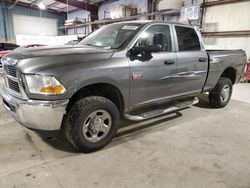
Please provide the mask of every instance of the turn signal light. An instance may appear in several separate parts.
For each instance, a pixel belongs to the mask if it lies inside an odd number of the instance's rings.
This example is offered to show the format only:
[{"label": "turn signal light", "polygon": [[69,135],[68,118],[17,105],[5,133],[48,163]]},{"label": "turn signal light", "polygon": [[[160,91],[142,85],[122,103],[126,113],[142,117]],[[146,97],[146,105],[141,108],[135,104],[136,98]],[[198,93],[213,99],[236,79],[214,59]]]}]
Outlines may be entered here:
[{"label": "turn signal light", "polygon": [[53,86],[43,87],[41,88],[40,92],[50,94],[60,94],[64,92],[64,87],[60,86],[62,85],[56,85],[58,86],[55,86],[51,87]]}]

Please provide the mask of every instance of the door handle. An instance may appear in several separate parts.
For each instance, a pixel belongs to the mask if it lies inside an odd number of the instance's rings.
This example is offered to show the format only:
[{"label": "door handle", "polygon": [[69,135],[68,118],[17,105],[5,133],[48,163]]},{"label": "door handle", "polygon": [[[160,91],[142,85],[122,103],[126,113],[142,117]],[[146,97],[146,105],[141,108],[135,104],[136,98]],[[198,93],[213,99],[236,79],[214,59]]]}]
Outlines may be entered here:
[{"label": "door handle", "polygon": [[200,59],[199,57],[199,62],[207,62],[209,60],[206,58],[201,57]]},{"label": "door handle", "polygon": [[175,63],[175,61],[173,60],[165,60],[164,63],[166,65],[171,65]]}]

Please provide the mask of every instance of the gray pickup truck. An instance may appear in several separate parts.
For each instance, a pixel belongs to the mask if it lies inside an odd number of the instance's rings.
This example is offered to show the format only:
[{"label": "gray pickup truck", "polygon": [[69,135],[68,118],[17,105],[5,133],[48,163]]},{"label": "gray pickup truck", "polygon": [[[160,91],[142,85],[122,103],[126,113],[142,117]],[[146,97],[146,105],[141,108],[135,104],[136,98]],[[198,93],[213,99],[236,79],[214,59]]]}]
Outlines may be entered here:
[{"label": "gray pickup truck", "polygon": [[35,130],[63,130],[70,143],[79,150],[85,152],[91,152],[102,148],[110,142],[117,132],[121,116],[132,121],[138,121],[179,110],[198,102],[197,96],[202,93],[209,93],[209,102],[211,106],[218,108],[226,106],[230,100],[232,92],[232,85],[238,83],[243,74],[246,61],[246,53],[241,50],[226,51],[210,50],[205,50],[201,35],[198,29],[192,26],[178,23],[171,23],[151,21],[132,21],[112,24],[105,26],[94,32],[74,46],[41,47],[28,49],[20,49],[2,58],[5,84],[2,90],[2,98],[5,107],[16,120],[26,127]]}]

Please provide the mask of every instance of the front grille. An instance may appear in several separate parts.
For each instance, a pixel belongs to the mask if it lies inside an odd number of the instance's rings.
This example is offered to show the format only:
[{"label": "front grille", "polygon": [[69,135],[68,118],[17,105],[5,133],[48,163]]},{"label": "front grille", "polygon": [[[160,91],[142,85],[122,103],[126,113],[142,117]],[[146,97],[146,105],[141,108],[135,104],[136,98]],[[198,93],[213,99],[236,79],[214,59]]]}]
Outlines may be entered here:
[{"label": "front grille", "polygon": [[18,82],[14,81],[10,79],[7,79],[9,88],[14,91],[20,93],[20,90]]},{"label": "front grille", "polygon": [[6,87],[13,91],[20,96],[21,91],[19,85],[18,79],[18,75],[16,65],[16,60],[15,60],[8,58],[3,57],[1,61],[3,66],[3,70],[5,79]]},{"label": "front grille", "polygon": [[5,64],[4,66],[4,70],[6,74],[12,76],[13,77],[17,77],[16,69],[14,65]]}]

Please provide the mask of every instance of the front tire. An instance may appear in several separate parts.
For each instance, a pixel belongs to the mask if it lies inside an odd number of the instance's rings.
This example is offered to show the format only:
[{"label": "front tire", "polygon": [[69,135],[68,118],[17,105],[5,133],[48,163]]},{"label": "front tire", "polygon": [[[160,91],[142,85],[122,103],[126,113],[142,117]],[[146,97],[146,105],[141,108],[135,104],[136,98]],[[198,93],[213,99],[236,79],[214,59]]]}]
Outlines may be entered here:
[{"label": "front tire", "polygon": [[96,151],[103,148],[112,140],[116,133],[118,129],[120,120],[120,114],[117,108],[112,101],[103,97],[95,96],[90,96],[92,97],[87,97],[76,102],[72,107],[66,116],[64,123],[64,129],[66,137],[71,144],[76,148],[81,151],[85,153]]},{"label": "front tire", "polygon": [[229,102],[231,98],[233,88],[232,87],[232,82],[229,78],[223,77],[221,77],[218,82],[214,89],[209,93],[209,103],[212,107],[219,108],[225,107]]}]

